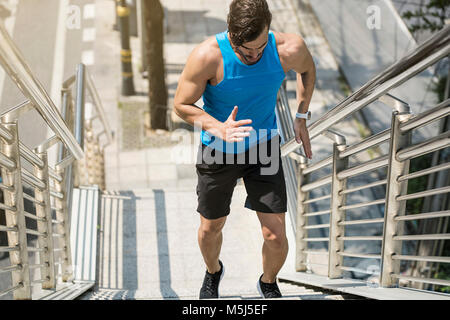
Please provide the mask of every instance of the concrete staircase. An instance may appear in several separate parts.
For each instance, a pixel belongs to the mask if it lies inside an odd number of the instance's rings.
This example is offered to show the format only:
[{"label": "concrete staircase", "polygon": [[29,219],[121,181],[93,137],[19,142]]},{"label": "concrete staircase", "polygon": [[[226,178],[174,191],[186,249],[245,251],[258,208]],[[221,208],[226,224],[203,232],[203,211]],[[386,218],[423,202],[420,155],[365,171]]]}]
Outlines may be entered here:
[{"label": "concrete staircase", "polygon": [[[114,65],[106,63],[119,59],[112,53],[121,51],[114,38],[110,38],[103,26],[99,25],[99,30],[107,40],[109,50],[101,51],[99,55],[98,73],[99,91],[106,99],[105,104],[110,106],[108,116],[113,127],[117,128],[115,143],[107,148],[105,155],[106,186],[109,191],[103,196],[100,217],[96,290],[83,298],[105,297],[147,299],[197,298],[204,274],[205,268],[197,242],[198,215],[196,211],[197,199],[196,192],[197,178],[194,165],[198,142],[194,141],[192,133],[183,135],[181,144],[176,147],[170,142],[174,135],[155,132],[145,137],[147,130],[144,125],[148,109],[146,96],[122,97],[116,93],[119,83],[113,88],[110,84],[111,79],[120,79]],[[256,281],[262,272],[261,257],[262,238],[259,222],[254,212],[243,207],[246,194],[243,184],[240,180],[233,195],[231,212],[224,230],[224,239],[221,257],[227,271],[221,285],[221,293],[226,297],[259,297],[256,287]],[[171,28],[166,35],[165,56],[169,94],[168,106],[173,106],[173,98],[180,75],[188,54],[204,37],[224,30],[228,2],[216,1],[195,1],[188,4],[182,1],[162,1],[169,11],[168,17]],[[311,102],[311,107],[314,117],[319,117],[343,97],[337,91],[338,68],[326,43],[320,36],[317,24],[299,25],[299,20],[308,22],[312,15],[308,12],[297,19],[289,2],[273,0],[268,3],[274,11],[274,26],[276,30],[311,35],[307,40],[314,55],[318,60],[318,70],[321,78],[334,80],[320,82]],[[291,221],[286,221],[290,248],[288,258],[281,272],[286,273],[294,272],[295,241]],[[329,154],[330,142],[325,138],[320,138],[312,148],[317,160]],[[290,287],[280,282],[280,288],[286,296],[304,297],[306,293],[302,287]],[[288,99],[295,108],[295,76],[291,72],[287,78]],[[135,85],[137,92],[147,92],[148,81],[135,72]],[[348,125],[343,130],[350,143],[360,136],[350,120]],[[135,70],[138,70],[140,42],[131,38]],[[172,112],[172,120],[175,127],[182,127],[183,121]],[[193,7],[205,14],[192,21],[191,11]],[[322,298],[326,295],[315,292],[311,297]],[[181,158],[192,161],[175,161]],[[319,260],[311,260],[315,263],[324,263]],[[99,10],[106,15],[108,10]]]},{"label": "concrete staircase", "polygon": [[[92,292],[88,292],[78,300],[110,300],[149,299],[160,299],[171,300],[175,299],[186,300],[197,300],[199,295],[171,297],[151,297],[143,295],[143,291],[133,290],[101,289]],[[349,295],[325,293],[304,287],[292,284],[280,282],[279,287],[283,294],[282,300],[347,300],[354,299]],[[260,295],[256,293],[239,293],[234,295],[230,293],[230,294],[221,295],[219,299],[222,300],[257,300],[261,299]]]},{"label": "concrete staircase", "polygon": [[[134,184],[139,175],[129,175],[126,183],[122,181],[120,190],[104,192],[102,196],[99,223],[96,287],[79,298],[84,300],[111,299],[198,299],[198,294],[204,277],[205,267],[197,242],[197,231],[199,224],[199,215],[196,211],[197,201],[196,189],[197,181],[194,164],[184,166],[183,173],[178,167],[179,176],[172,176],[175,164],[170,162],[162,149],[151,148],[121,155],[121,162],[131,161],[130,157],[134,157],[135,171],[155,170],[159,161],[165,161],[166,165],[158,174],[159,179],[145,182],[148,187],[144,187],[144,177]],[[220,287],[221,299],[261,299],[256,287],[257,280],[262,272],[261,253],[263,239],[261,234],[259,221],[254,212],[244,207],[246,192],[241,178],[234,191],[231,206],[231,212],[223,231],[224,238],[221,255],[225,268],[225,274]],[[344,299],[343,295],[335,295],[321,292],[281,281],[279,285],[285,299]],[[295,243],[288,224],[288,238],[291,248],[283,270],[292,272]],[[125,185],[138,187],[125,189]]]}]

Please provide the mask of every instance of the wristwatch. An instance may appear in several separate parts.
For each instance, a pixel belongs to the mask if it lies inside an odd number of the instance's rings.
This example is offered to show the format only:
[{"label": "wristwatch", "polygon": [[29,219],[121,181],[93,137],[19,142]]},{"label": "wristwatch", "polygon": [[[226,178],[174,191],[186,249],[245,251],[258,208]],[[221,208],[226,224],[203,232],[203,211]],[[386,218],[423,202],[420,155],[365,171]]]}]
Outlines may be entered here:
[{"label": "wristwatch", "polygon": [[296,113],[296,118],[302,118],[308,120],[312,119],[311,118],[311,113],[312,112],[308,111],[305,113]]}]

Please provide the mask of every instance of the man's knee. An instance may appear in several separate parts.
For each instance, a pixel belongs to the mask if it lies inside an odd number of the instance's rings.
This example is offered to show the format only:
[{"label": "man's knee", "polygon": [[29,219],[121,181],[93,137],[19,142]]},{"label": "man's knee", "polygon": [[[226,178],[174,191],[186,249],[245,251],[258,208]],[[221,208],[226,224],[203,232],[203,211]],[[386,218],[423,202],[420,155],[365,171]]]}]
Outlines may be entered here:
[{"label": "man's knee", "polygon": [[263,228],[263,237],[266,244],[267,245],[273,249],[281,249],[285,247],[287,243],[287,239],[286,234],[284,228]]},{"label": "man's knee", "polygon": [[259,212],[257,212],[261,225],[264,242],[269,246],[274,249],[281,249],[285,247],[287,243],[285,224],[285,213],[275,214],[270,214]]},{"label": "man's knee", "polygon": [[199,229],[199,236],[202,238],[214,237],[218,236],[221,232],[223,228],[225,223],[226,217],[221,218],[212,220],[201,217],[201,223]]}]

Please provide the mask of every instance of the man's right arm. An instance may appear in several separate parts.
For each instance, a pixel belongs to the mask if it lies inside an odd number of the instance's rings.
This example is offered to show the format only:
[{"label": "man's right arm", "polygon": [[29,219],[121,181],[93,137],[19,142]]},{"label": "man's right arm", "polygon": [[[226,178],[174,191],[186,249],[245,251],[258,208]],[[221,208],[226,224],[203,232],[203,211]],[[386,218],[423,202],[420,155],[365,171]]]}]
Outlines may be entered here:
[{"label": "man's right arm", "polygon": [[251,127],[240,127],[251,122],[251,120],[234,121],[237,113],[237,107],[232,113],[226,122],[221,122],[216,119],[194,104],[201,98],[207,83],[214,76],[217,69],[214,59],[207,47],[203,44],[193,50],[188,59],[185,67],[180,77],[174,100],[174,109],[177,115],[191,125],[196,126],[228,142],[241,141],[243,137],[249,135],[248,131],[252,129]]}]

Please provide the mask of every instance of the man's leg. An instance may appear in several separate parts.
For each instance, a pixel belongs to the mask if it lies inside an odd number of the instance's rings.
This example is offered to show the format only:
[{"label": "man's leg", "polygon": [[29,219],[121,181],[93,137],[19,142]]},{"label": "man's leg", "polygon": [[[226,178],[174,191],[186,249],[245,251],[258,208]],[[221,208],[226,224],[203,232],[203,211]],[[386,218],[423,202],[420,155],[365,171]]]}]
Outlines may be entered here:
[{"label": "man's leg", "polygon": [[215,273],[220,271],[219,258],[222,242],[222,230],[226,220],[226,217],[222,217],[217,219],[207,219],[200,215],[201,222],[198,231],[198,241],[201,252],[209,273]]},{"label": "man's leg", "polygon": [[265,283],[274,283],[277,275],[284,263],[286,259],[288,251],[288,244],[285,227],[285,213],[264,213],[256,211],[260,221],[264,240],[264,243],[262,248],[263,274],[261,281]]}]

